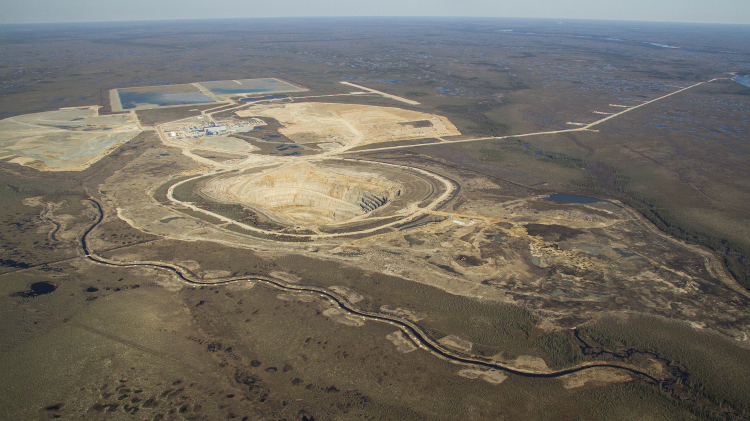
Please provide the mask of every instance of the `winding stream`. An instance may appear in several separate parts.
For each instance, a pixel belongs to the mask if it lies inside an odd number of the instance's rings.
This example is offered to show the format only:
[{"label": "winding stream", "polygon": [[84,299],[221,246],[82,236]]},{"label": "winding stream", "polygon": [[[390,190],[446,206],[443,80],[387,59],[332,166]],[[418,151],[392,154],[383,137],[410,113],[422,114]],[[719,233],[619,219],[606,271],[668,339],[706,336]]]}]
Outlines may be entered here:
[{"label": "winding stream", "polygon": [[[535,378],[555,378],[590,369],[605,367],[619,369],[644,378],[653,384],[660,385],[661,381],[642,371],[615,363],[593,362],[562,370],[546,372],[536,372],[513,368],[485,358],[469,355],[460,354],[444,348],[435,341],[420,327],[411,321],[390,315],[363,310],[353,305],[344,298],[333,292],[323,288],[312,286],[301,286],[287,283],[279,280],[255,276],[251,277],[239,277],[207,282],[194,279],[189,271],[179,266],[160,262],[133,262],[129,263],[112,261],[95,254],[90,248],[88,242],[88,236],[103,220],[104,214],[101,204],[93,199],[87,199],[94,205],[98,213],[96,221],[84,232],[81,238],[81,245],[86,257],[92,261],[103,265],[123,267],[135,267],[140,266],[156,268],[170,271],[175,274],[183,281],[192,285],[223,285],[238,282],[261,282],[283,291],[308,292],[324,296],[351,314],[370,320],[391,324],[402,330],[413,341],[421,348],[436,356],[452,362],[482,368],[500,370],[504,372],[521,376]],[[627,352],[640,352],[637,350],[628,350]],[[580,338],[576,332],[576,337],[583,342]]]}]

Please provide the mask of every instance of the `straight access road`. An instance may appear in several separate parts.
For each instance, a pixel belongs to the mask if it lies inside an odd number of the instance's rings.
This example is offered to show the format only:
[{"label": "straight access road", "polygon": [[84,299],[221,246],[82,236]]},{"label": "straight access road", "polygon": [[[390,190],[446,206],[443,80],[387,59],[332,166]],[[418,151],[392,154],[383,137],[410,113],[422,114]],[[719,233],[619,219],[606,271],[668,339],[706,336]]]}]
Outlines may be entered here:
[{"label": "straight access road", "polygon": [[[648,101],[642,103],[636,106],[630,107],[622,111],[577,128],[549,131],[535,132],[522,134],[474,138],[449,141],[443,141],[410,145],[395,146],[355,150],[343,151],[341,153],[356,153],[381,151],[402,149],[406,149],[450,143],[462,143],[489,140],[494,140],[556,134],[572,132],[593,131],[593,127],[637,109],[704,84],[713,82],[717,80],[722,80],[728,78],[715,78],[705,82],[700,82]],[[369,89],[346,82],[340,82],[343,83],[365,89]],[[386,94],[384,95],[388,97],[393,97]]]}]

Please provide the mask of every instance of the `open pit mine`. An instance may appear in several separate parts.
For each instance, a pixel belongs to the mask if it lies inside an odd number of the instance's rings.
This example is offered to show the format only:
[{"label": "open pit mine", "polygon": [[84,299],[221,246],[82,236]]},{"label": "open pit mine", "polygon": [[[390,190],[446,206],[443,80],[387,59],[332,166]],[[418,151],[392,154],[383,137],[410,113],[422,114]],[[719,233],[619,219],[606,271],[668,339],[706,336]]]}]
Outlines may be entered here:
[{"label": "open pit mine", "polygon": [[276,222],[284,224],[312,224],[319,225],[349,220],[356,217],[360,217],[389,203],[400,196],[402,187],[399,183],[391,181],[379,174],[354,171],[350,169],[320,167],[309,162],[302,162],[257,175],[240,175],[228,177],[222,177],[210,180],[202,190],[207,195],[216,201],[239,203],[266,215]]}]

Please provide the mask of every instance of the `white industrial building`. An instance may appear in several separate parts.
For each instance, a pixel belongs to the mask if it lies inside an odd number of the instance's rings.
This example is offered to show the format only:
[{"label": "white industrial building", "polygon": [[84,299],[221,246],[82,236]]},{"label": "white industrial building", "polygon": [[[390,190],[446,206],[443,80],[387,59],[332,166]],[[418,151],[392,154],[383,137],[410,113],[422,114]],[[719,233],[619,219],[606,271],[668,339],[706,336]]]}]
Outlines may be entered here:
[{"label": "white industrial building", "polygon": [[204,130],[207,135],[211,135],[218,134],[227,130],[226,126],[221,125],[223,126],[209,126],[204,128]]}]

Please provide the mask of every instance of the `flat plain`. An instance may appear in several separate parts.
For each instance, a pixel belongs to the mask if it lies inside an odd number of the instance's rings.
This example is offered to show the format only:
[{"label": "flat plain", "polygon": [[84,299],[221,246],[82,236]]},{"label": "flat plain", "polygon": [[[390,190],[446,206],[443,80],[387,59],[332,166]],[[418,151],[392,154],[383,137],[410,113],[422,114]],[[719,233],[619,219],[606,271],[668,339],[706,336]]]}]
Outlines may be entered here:
[{"label": "flat plain", "polygon": [[2,309],[0,413],[6,419],[452,419],[748,419],[749,400],[750,221],[748,217],[748,88],[734,80],[750,63],[750,28],[623,22],[463,19],[279,19],[1,27],[0,168],[0,305]]}]

